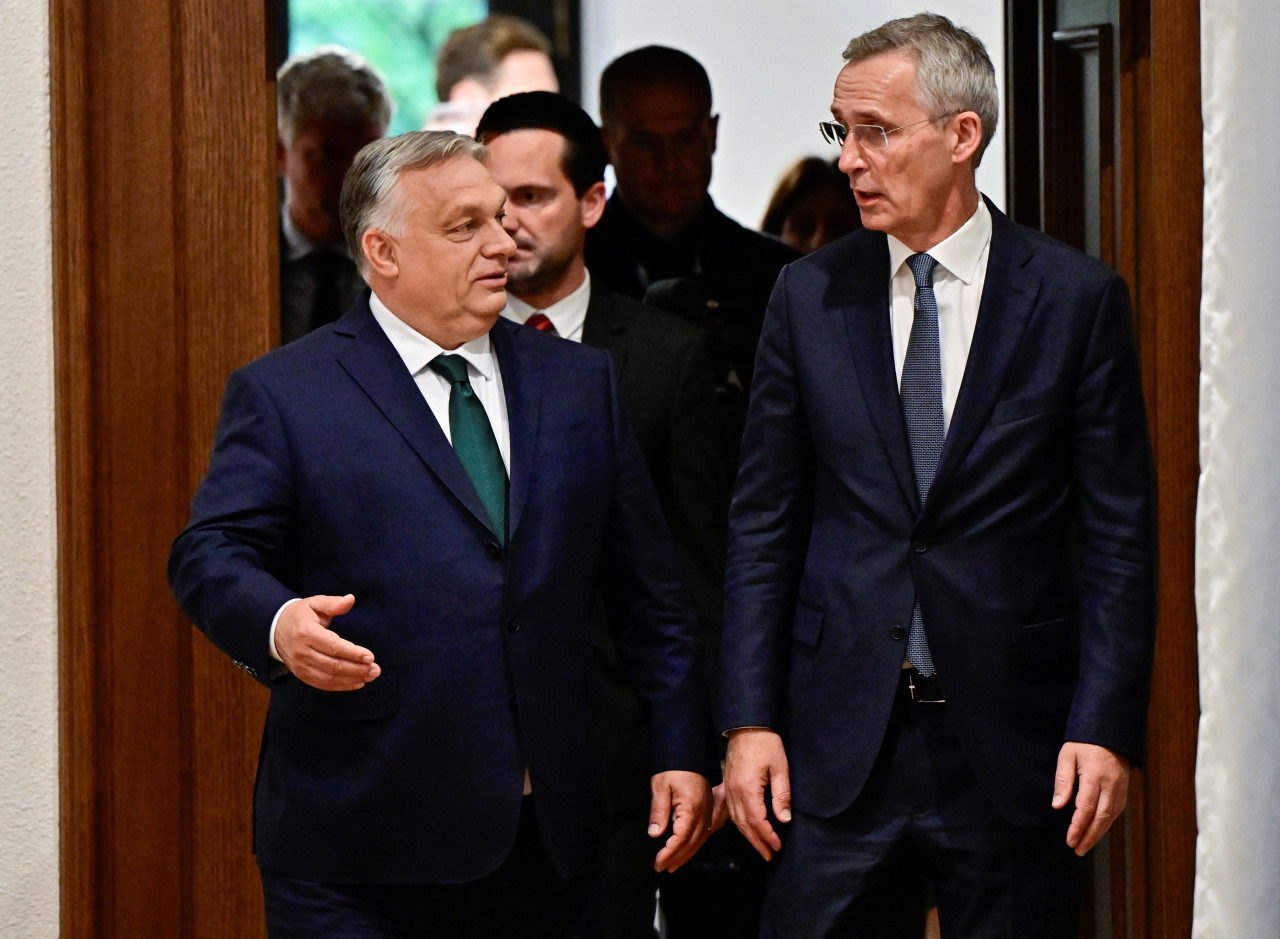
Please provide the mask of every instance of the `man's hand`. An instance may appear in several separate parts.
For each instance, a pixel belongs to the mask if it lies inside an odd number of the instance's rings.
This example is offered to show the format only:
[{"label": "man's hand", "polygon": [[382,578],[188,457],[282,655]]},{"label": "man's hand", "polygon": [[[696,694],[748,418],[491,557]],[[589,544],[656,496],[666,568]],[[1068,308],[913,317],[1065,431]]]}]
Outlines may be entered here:
[{"label": "man's hand", "polygon": [[711,831],[711,796],[709,784],[701,774],[688,771],[666,771],[654,775],[651,780],[652,797],[648,833],[651,838],[660,838],[670,825],[672,833],[656,856],[654,867],[657,872],[673,872],[691,858],[703,844]]},{"label": "man's hand", "polygon": [[728,746],[725,768],[725,784],[730,815],[745,837],[767,861],[781,848],[781,839],[768,820],[764,799],[765,788],[770,788],[772,807],[776,818],[783,823],[791,821],[790,790],[788,765],[781,737],[775,732],[765,729],[748,728],[732,732]]},{"label": "man's hand", "polygon": [[342,638],[330,630],[330,624],[334,618],[350,611],[354,607],[355,597],[349,594],[342,597],[319,595],[288,604],[281,613],[276,625],[275,646],[284,664],[295,677],[309,685],[325,691],[347,691],[359,689],[380,675],[380,667],[375,663],[373,653]]},{"label": "man's hand", "polygon": [[1078,789],[1075,801],[1076,806],[1066,838],[1067,844],[1081,857],[1091,850],[1116,820],[1126,805],[1131,765],[1126,758],[1102,746],[1068,741],[1063,745],[1058,759],[1052,805],[1056,809],[1067,807],[1078,777]]}]

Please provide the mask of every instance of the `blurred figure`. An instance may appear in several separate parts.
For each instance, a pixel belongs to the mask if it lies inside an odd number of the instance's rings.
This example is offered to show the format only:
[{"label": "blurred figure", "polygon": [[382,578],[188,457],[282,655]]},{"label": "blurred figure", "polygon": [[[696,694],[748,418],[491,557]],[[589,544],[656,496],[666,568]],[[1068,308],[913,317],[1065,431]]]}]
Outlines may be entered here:
[{"label": "blurred figure", "polygon": [[[583,265],[583,247],[587,231],[597,223],[605,204],[604,173],[607,159],[597,126],[582,108],[557,94],[533,91],[502,98],[489,107],[478,124],[477,137],[489,147],[488,171],[508,195],[503,223],[517,247],[508,267],[508,304],[502,316],[611,353],[617,373],[619,392],[676,544],[678,567],[697,610],[703,643],[710,649],[718,648],[727,501],[716,442],[717,411],[708,340],[705,332],[679,318],[602,287]],[[613,823],[605,869],[604,896],[608,939],[652,939],[657,883],[654,861],[659,845],[646,830],[650,801],[651,758],[647,720],[635,689],[627,677],[605,606],[597,603],[592,619],[594,711],[606,759]]]},{"label": "blurred figure", "polygon": [[833,164],[812,156],[799,159],[782,177],[770,201],[761,225],[761,231],[778,237],[785,243],[806,254],[861,226],[860,214],[846,175]]},{"label": "blurred figure", "polygon": [[277,75],[278,157],[279,176],[284,180],[280,242],[281,340],[286,343],[341,316],[354,302],[365,286],[346,248],[339,220],[339,198],[343,180],[358,151],[370,142],[384,136],[395,108],[382,78],[367,61],[349,50],[331,45],[288,59]]},{"label": "blurred figure", "polygon": [[779,269],[800,255],[775,239],[744,227],[718,210],[708,194],[720,118],[712,113],[711,83],[703,66],[686,53],[662,46],[648,46],[621,55],[604,70],[600,80],[600,105],[604,139],[615,170],[616,188],[598,225],[588,234],[586,262],[593,276],[614,290],[652,302],[706,326],[712,335],[718,386],[721,395],[725,460],[731,476],[737,452],[760,326]]},{"label": "blurred figure", "polygon": [[559,84],[550,58],[551,46],[549,39],[533,25],[516,16],[496,14],[475,25],[454,30],[440,49],[436,63],[436,92],[439,103],[428,118],[425,130],[451,130],[473,136],[478,120],[490,103],[511,94],[528,91],[559,92]]}]

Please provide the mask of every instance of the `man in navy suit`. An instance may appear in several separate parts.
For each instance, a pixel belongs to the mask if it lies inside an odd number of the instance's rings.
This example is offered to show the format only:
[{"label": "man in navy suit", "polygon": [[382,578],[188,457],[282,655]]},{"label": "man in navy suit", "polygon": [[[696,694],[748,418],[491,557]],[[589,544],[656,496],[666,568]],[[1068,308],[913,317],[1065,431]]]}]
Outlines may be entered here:
[{"label": "man in navy suit", "polygon": [[1125,806],[1130,765],[1142,756],[1153,638],[1154,511],[1149,443],[1127,291],[1118,275],[1070,248],[1009,221],[977,193],[974,170],[995,128],[997,101],[993,70],[981,42],[943,17],[924,14],[886,24],[850,42],[823,133],[836,140],[866,227],[785,268],[774,291],[758,356],[739,479],[731,511],[724,641],[723,720],[730,736],[725,780],[733,819],[772,865],[765,904],[766,934],[789,937],[907,935],[922,884],[932,886],[947,937],[1073,936],[1082,861]]},{"label": "man in navy suit", "polygon": [[652,805],[647,828],[656,838],[671,829],[655,864],[674,870],[698,849],[709,825],[707,720],[694,614],[682,590],[656,497],[622,410],[609,356],[499,319],[513,242],[502,226],[505,195],[484,168],[485,147],[453,133],[420,132],[374,142],[359,154],[342,190],[343,232],[372,289],[341,319],[236,371],[229,380],[209,471],[193,499],[192,519],[171,550],[170,581],[183,609],[212,641],[272,690],[255,794],[255,840],[271,936],[596,935],[600,876],[610,826],[603,766],[591,701],[589,609],[598,590],[608,601],[620,651],[651,720]]}]

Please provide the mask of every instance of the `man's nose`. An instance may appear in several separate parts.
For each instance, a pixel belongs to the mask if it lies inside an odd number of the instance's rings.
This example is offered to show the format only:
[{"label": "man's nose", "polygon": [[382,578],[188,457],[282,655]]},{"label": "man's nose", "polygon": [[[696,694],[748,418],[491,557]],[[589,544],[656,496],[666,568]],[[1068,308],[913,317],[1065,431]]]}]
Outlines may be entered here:
[{"label": "man's nose", "polygon": [[866,169],[866,164],[863,149],[851,132],[842,146],[840,156],[837,164],[839,171],[849,174],[858,169]]},{"label": "man's nose", "polygon": [[517,249],[516,244],[511,234],[506,227],[508,223],[505,217],[501,222],[495,226],[496,230],[486,242],[484,250],[485,255],[491,257],[504,257],[508,259],[514,255]]}]

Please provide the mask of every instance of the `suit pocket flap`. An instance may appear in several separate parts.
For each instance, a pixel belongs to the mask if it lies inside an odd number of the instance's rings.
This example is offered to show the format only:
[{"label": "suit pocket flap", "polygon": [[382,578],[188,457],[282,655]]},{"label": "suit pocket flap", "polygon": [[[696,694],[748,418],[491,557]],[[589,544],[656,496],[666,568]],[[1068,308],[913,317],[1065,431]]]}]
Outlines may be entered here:
[{"label": "suit pocket flap", "polygon": [[295,707],[317,718],[337,721],[355,721],[385,719],[394,715],[398,710],[398,690],[394,677],[383,674],[360,689],[351,691],[323,691],[304,685],[305,693],[296,698]]},{"label": "suit pocket flap", "polygon": [[993,410],[990,423],[996,425],[1025,419],[1061,409],[1062,405],[1062,396],[1055,388],[1047,391],[1024,395],[999,402]]},{"label": "suit pocket flap", "polygon": [[800,602],[796,608],[793,625],[792,634],[795,640],[811,647],[817,647],[821,634],[824,616],[822,611]]}]

